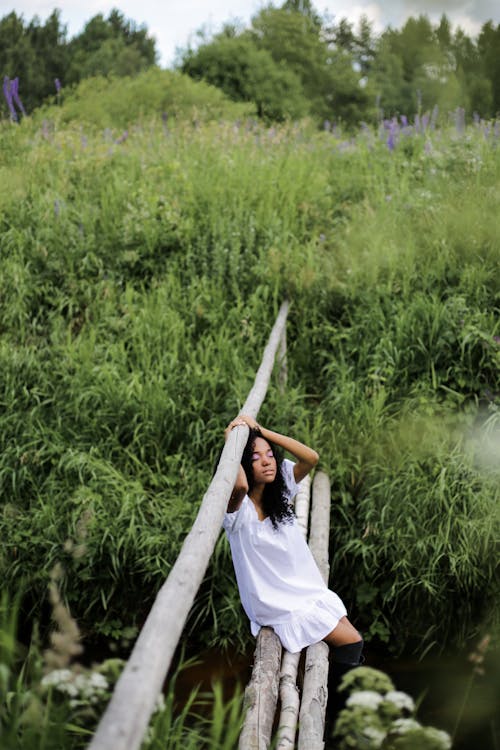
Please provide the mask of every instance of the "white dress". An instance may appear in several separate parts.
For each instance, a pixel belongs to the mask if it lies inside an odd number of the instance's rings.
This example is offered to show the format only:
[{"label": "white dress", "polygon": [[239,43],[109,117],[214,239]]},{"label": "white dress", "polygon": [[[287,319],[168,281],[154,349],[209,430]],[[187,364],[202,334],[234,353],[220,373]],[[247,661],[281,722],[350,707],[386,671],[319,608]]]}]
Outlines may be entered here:
[{"label": "white dress", "polygon": [[[238,511],[225,514],[223,523],[231,548],[233,562],[243,608],[250,620],[252,633],[255,637],[262,626],[269,626],[274,629],[286,649],[293,653],[321,640],[337,626],[339,619],[347,614],[344,604],[338,596],[326,586],[307,544],[295,519],[290,523],[282,522],[275,531],[269,517],[260,522],[255,505],[246,494]],[[288,500],[292,499],[299,490],[293,474],[293,462],[285,459],[282,464],[282,471],[288,491]]]}]

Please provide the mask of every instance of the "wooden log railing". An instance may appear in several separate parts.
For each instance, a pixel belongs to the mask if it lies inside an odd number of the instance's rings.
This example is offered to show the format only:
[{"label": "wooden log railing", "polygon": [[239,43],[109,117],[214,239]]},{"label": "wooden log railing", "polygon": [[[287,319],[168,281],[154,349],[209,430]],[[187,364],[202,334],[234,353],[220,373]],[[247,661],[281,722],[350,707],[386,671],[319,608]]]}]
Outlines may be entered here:
[{"label": "wooden log railing", "polygon": [[[161,588],[124,669],[115,687],[112,697],[89,746],[89,750],[138,750],[144,736],[190,610],[201,583],[219,535],[224,513],[234,485],[248,433],[248,426],[242,425],[232,430],[226,443],[216,472],[203,500],[192,528],[185,540],[179,555],[166,581]],[[288,306],[286,301],[281,307],[272,330],[251,390],[241,412],[256,417],[266,394],[278,349],[281,343],[281,365],[286,373],[284,337]]]}]

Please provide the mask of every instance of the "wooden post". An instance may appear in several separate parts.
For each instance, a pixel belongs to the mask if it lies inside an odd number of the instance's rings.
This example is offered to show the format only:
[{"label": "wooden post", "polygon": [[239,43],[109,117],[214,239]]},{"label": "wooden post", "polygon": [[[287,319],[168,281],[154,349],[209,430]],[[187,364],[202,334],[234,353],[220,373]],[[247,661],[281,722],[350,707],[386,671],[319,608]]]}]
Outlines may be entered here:
[{"label": "wooden post", "polygon": [[258,634],[251,680],[245,690],[245,705],[246,709],[244,725],[239,740],[239,750],[266,750],[269,746],[278,696],[279,672],[282,650],[281,642],[272,628],[262,627]]},{"label": "wooden post", "polygon": [[[323,738],[327,697],[328,663],[329,649],[327,643],[321,642],[308,647],[306,652],[305,675],[300,712],[298,750],[323,750],[324,746]],[[329,558],[328,554],[329,542],[330,508],[330,485],[328,477],[322,472],[317,472],[313,484],[313,497],[309,545],[324,580],[328,583],[329,569]]]},{"label": "wooden post", "polygon": [[306,475],[299,484],[299,490],[295,498],[294,506],[297,522],[305,538],[307,537],[307,533],[309,520],[309,513],[311,489],[311,479],[310,475]]},{"label": "wooden post", "polygon": [[[300,657],[300,653],[291,654],[285,650],[282,659],[280,679],[280,691],[281,707],[277,737],[276,750],[287,750],[295,747],[295,738],[298,721],[300,698],[297,683],[297,674]],[[300,490],[295,499],[295,511],[298,523],[304,536],[307,536],[310,499],[311,481],[309,474],[300,483]]]},{"label": "wooden post", "polygon": [[[248,435],[248,427],[244,425],[234,429],[227,440],[215,475],[202,501],[196,520],[166,581],[159,592],[127,663],[115,687],[114,693],[89,746],[89,750],[138,750],[143,738],[189,612],[204,575],[219,534],[225,510],[235,482],[243,451]],[[266,393],[288,312],[288,303],[284,302],[274,325],[253,386],[241,412],[256,417]]]}]

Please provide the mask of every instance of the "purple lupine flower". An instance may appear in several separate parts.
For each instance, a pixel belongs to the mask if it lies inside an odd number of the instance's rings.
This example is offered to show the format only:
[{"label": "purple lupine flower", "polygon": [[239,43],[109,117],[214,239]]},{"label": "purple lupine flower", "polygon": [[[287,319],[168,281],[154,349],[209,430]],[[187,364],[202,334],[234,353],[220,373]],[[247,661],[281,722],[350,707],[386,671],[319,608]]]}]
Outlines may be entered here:
[{"label": "purple lupine flower", "polygon": [[55,78],[54,81],[56,92],[56,94],[60,94],[62,87],[60,80],[57,78]]},{"label": "purple lupine flower", "polygon": [[397,118],[394,117],[390,122],[389,129],[389,133],[386,142],[386,144],[390,151],[393,151],[396,144],[397,136],[399,129],[398,125]]},{"label": "purple lupine flower", "polygon": [[11,82],[8,76],[4,76],[3,89],[4,96],[10,113],[10,116],[13,121],[17,121],[18,117],[14,107],[11,88]]},{"label": "purple lupine flower", "polygon": [[426,132],[424,131],[426,130],[428,125],[429,125],[430,117],[428,112],[427,112],[423,115],[422,120],[422,132]]},{"label": "purple lupine flower", "polygon": [[409,126],[408,125],[408,119],[406,115],[401,115],[400,117],[402,126],[405,127]]},{"label": "purple lupine flower", "polygon": [[17,77],[11,80],[11,88],[12,98],[14,102],[21,111],[24,116],[26,116],[26,112],[19,97],[18,91],[19,85],[19,78]]}]

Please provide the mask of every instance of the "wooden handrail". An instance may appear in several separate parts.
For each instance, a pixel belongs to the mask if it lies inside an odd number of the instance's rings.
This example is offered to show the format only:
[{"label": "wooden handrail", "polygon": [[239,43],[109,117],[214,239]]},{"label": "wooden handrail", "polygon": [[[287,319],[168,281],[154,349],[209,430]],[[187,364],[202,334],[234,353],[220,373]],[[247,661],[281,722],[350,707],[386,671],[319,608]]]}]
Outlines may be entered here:
[{"label": "wooden handrail", "polygon": [[[225,510],[233,488],[248,435],[248,426],[242,425],[232,430],[224,447],[217,470],[200,506],[199,512],[168,577],[160,590],[123,671],[115,687],[112,697],[89,746],[89,750],[136,750],[140,747],[188,615],[203,578],[219,534]],[[256,417],[266,394],[278,348],[284,334],[289,303],[283,302],[273,327],[250,393],[240,413]]]}]

